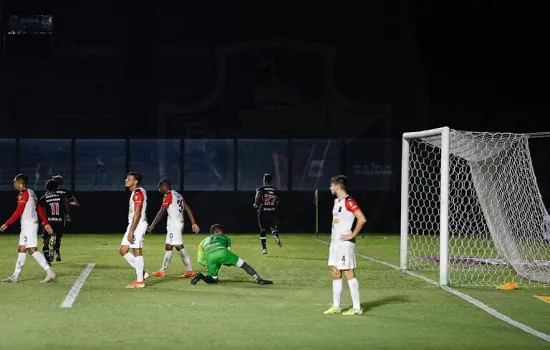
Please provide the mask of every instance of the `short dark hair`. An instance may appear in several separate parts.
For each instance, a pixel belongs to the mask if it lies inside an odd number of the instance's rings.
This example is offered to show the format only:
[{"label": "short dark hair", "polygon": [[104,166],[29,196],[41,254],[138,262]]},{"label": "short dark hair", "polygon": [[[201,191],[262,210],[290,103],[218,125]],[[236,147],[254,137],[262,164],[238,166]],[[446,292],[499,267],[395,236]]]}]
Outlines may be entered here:
[{"label": "short dark hair", "polygon": [[18,181],[26,185],[28,184],[28,177],[26,175],[22,174],[18,174],[14,179],[14,183],[16,181]]},{"label": "short dark hair", "polygon": [[215,230],[218,229],[222,231],[223,232],[224,232],[223,227],[223,226],[219,224],[215,224],[210,227],[210,233],[214,233]]},{"label": "short dark hair", "polygon": [[339,175],[332,177],[330,181],[331,184],[334,183],[340,186],[344,189],[346,189],[347,188],[348,180],[346,176],[344,175]]},{"label": "short dark hair", "polygon": [[127,177],[129,176],[133,176],[135,180],[139,183],[141,183],[142,179],[142,175],[138,172],[132,172],[132,171],[127,173]]},{"label": "short dark hair", "polygon": [[46,182],[46,189],[48,192],[52,192],[57,190],[59,186],[59,184],[55,179],[51,179]]},{"label": "short dark hair", "polygon": [[165,185],[169,187],[170,188],[171,188],[171,184],[169,180],[165,179],[163,179],[159,181],[158,186],[159,187],[163,185]]},{"label": "short dark hair", "polygon": [[63,182],[63,177],[60,175],[56,175],[51,178],[57,182],[59,186],[62,186]]},{"label": "short dark hair", "polygon": [[271,184],[273,179],[273,176],[271,174],[267,173],[265,174],[264,174],[263,178],[263,182],[266,183]]}]

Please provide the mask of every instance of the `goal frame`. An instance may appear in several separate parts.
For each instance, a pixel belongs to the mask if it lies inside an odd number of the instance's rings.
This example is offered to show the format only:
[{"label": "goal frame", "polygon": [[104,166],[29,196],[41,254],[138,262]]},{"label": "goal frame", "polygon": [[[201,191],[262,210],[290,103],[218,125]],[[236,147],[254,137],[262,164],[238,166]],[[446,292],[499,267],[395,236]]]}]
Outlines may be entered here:
[{"label": "goal frame", "polygon": [[439,284],[445,286],[449,284],[449,177],[450,167],[449,163],[450,155],[450,127],[441,127],[439,128],[414,132],[407,132],[402,135],[401,188],[401,210],[400,233],[400,270],[408,270],[408,246],[409,224],[409,185],[410,147],[410,140],[433,136],[441,136],[440,199],[440,227],[439,225],[440,238]]}]

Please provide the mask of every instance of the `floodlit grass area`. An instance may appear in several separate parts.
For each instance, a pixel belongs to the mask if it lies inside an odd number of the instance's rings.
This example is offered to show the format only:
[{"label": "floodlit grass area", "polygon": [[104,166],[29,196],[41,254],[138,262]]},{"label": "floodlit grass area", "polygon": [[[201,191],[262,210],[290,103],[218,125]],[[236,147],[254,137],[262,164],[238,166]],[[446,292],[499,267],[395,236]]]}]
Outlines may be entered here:
[{"label": "floodlit grass area", "polygon": [[[59,279],[45,286],[38,283],[45,276],[32,257],[28,257],[19,284],[0,284],[0,349],[170,349],[180,347],[200,349],[442,349],[548,349],[550,344],[496,319],[483,311],[435,286],[382,265],[358,258],[358,275],[365,314],[360,316],[322,315],[332,301],[331,280],[327,264],[328,246],[314,239],[313,235],[282,235],[284,246],[279,249],[272,240],[268,241],[268,255],[261,255],[258,235],[232,235],[234,251],[257,270],[262,277],[274,280],[274,285],[258,286],[241,268],[222,267],[221,283],[211,286],[200,283],[195,286],[176,277],[184,271],[181,259],[175,254],[166,278],[150,278],[146,289],[128,290],[123,287],[134,280],[135,274],[117,251],[122,235],[66,235],[63,245],[63,262],[52,265]],[[512,318],[545,333],[550,333],[550,305],[534,298],[535,294],[550,294],[550,288],[524,289],[506,292],[488,288],[460,288],[465,292]],[[358,239],[358,253],[398,265],[399,238],[395,236],[371,235]],[[147,271],[151,273],[159,268],[163,257],[164,236],[160,234],[147,235],[144,251]],[[5,278],[11,274],[15,265],[17,236],[0,236],[0,272]],[[88,262],[97,264],[85,283],[72,308],[63,310],[60,305]],[[205,235],[185,235],[185,243],[193,257],[197,271],[205,271],[196,262],[197,245]],[[348,287],[344,282],[343,305],[349,306],[351,302]]]}]

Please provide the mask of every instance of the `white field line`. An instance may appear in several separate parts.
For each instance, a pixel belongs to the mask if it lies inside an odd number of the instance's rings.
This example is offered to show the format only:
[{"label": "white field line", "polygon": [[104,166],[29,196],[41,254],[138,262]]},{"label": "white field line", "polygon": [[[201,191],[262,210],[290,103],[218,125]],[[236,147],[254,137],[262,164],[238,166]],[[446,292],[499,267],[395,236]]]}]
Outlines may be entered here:
[{"label": "white field line", "polygon": [[94,263],[89,263],[82,272],[81,274],[75,282],[60,307],[63,308],[71,308],[73,305],[77,297],[87,278],[90,274],[94,268],[96,264]]},{"label": "white field line", "polygon": [[[447,286],[442,286],[437,282],[424,276],[407,270],[403,271],[398,266],[368,256],[357,254],[356,255],[366,260],[386,266],[409,275],[420,279],[430,284],[437,286],[450,293],[470,303],[486,312],[492,316],[517,328],[525,332],[548,342],[550,342],[550,335],[536,330],[507,316],[500,313],[496,310],[469,295]],[[329,245],[329,243],[323,240],[317,239],[316,240],[324,244]]]}]

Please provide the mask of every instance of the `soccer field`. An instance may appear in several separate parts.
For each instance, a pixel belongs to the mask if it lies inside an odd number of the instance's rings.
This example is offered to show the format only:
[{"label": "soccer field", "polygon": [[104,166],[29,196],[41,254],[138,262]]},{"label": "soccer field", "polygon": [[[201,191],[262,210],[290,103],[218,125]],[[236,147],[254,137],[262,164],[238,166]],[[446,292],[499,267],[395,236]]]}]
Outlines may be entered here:
[{"label": "soccer field", "polygon": [[[189,281],[176,278],[184,270],[181,260],[174,256],[166,278],[150,278],[145,289],[128,290],[123,287],[135,279],[135,273],[117,252],[122,235],[67,235],[63,242],[63,262],[52,265],[58,276],[57,281],[44,285],[38,283],[45,275],[30,256],[18,284],[0,284],[0,349],[168,349],[182,347],[198,349],[239,349],[256,347],[266,349],[462,349],[549,349],[549,343],[509,325],[442,289],[383,265],[358,258],[360,290],[365,314],[360,316],[323,315],[332,301],[331,278],[327,264],[328,246],[309,235],[281,235],[285,246],[278,248],[272,239],[268,241],[268,256],[261,255],[258,235],[231,235],[234,251],[255,268],[262,277],[274,280],[274,285],[258,286],[242,269],[223,267],[218,285],[190,285]],[[523,289],[505,292],[489,288],[460,288],[462,292],[469,294],[507,316],[545,333],[550,333],[550,305],[534,298],[535,294],[550,294],[548,289]],[[399,238],[395,236],[371,235],[358,239],[357,252],[393,264],[398,264]],[[154,234],[146,237],[144,252],[147,272],[152,273],[160,267],[163,256],[164,235]],[[16,258],[17,235],[0,236],[0,272],[4,278],[12,273]],[[89,262],[96,264],[80,292],[72,308],[59,308],[69,291]],[[196,247],[204,235],[185,235],[186,247],[191,251],[196,271],[205,271],[196,262]],[[348,287],[344,282],[343,306],[351,304]]]}]

